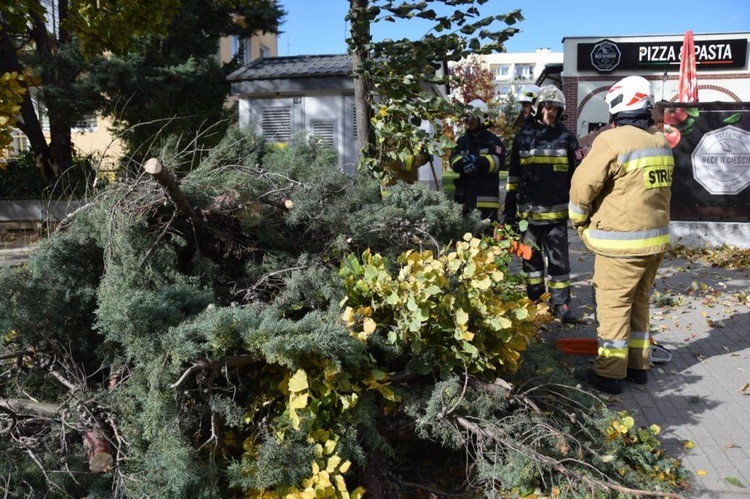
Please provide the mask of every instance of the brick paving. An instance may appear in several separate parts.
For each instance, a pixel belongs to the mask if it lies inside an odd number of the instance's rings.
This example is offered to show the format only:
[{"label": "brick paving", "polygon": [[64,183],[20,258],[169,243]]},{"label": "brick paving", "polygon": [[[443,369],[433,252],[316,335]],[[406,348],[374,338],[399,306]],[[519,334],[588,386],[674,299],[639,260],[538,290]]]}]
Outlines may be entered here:
[{"label": "brick paving", "polygon": [[[692,488],[684,497],[707,498],[750,497],[750,384],[750,345],[750,306],[740,298],[750,295],[750,271],[721,269],[668,256],[663,262],[656,279],[651,304],[651,330],[655,340],[670,350],[672,361],[654,365],[649,373],[649,383],[644,386],[627,383],[622,395],[604,397],[613,410],[629,410],[639,427],[657,423],[661,428],[660,438],[665,451],[682,462],[693,475]],[[596,330],[591,284],[594,256],[584,247],[576,233],[570,229],[571,278],[573,285],[572,309],[585,320],[583,324],[566,326],[558,322],[549,325],[548,338],[553,339],[571,337],[596,338]],[[574,365],[585,365],[593,357],[571,356]]]}]

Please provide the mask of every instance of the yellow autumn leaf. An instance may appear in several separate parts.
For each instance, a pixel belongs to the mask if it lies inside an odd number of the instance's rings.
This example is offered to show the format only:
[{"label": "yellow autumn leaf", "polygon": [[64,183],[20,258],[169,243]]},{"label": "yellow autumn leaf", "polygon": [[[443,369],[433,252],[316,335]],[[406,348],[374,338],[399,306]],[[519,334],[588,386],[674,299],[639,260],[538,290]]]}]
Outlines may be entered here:
[{"label": "yellow autumn leaf", "polygon": [[306,372],[300,368],[289,381],[289,391],[293,393],[298,393],[305,390],[309,388]]},{"label": "yellow autumn leaf", "polygon": [[344,492],[347,490],[346,483],[343,476],[339,475],[335,476],[336,487],[339,492]]},{"label": "yellow autumn leaf", "polygon": [[290,407],[293,409],[302,409],[306,407],[308,402],[309,395],[305,393],[300,395],[292,394],[290,398]]},{"label": "yellow autumn leaf", "polygon": [[374,320],[370,318],[366,318],[364,321],[363,325],[363,329],[364,333],[368,334],[368,335],[373,333],[376,329],[377,324]]},{"label": "yellow autumn leaf", "polygon": [[351,465],[351,461],[349,460],[345,461],[344,461],[339,468],[339,472],[343,474],[344,473],[345,473],[349,470]]},{"label": "yellow autumn leaf", "polygon": [[707,476],[708,474],[708,472],[704,470],[697,470],[696,473],[699,476]]},{"label": "yellow autumn leaf", "polygon": [[460,336],[461,339],[467,341],[471,341],[473,340],[475,336],[474,333],[473,333],[469,331],[463,331]]},{"label": "yellow autumn leaf", "polygon": [[354,311],[352,307],[346,307],[344,311],[341,316],[344,323],[348,326],[350,326],[354,324]]},{"label": "yellow autumn leaf", "polygon": [[469,315],[463,309],[459,308],[458,308],[455,313],[455,320],[456,324],[461,325],[465,325],[468,321],[469,319]]},{"label": "yellow autumn leaf", "polygon": [[323,486],[321,487],[326,488],[332,487],[332,484],[330,480],[330,476],[329,473],[324,470],[322,470],[319,474],[319,486]]},{"label": "yellow autumn leaf", "polygon": [[351,499],[362,499],[364,496],[366,491],[367,490],[362,487],[357,487],[350,495]]},{"label": "yellow autumn leaf", "polygon": [[687,440],[683,443],[683,447],[687,449],[691,449],[694,448],[695,445],[693,441],[691,440]]},{"label": "yellow autumn leaf", "polygon": [[324,451],[326,455],[328,455],[332,454],[336,446],[336,442],[333,440],[329,440],[325,442],[324,447]]},{"label": "yellow autumn leaf", "polygon": [[740,392],[744,392],[750,389],[750,382],[746,382],[740,389]]},{"label": "yellow autumn leaf", "polygon": [[290,412],[290,418],[292,426],[295,430],[299,430],[301,421],[295,410],[291,409]]},{"label": "yellow autumn leaf", "polygon": [[333,473],[338,467],[341,462],[341,457],[337,455],[336,455],[329,457],[326,469],[329,473]]}]

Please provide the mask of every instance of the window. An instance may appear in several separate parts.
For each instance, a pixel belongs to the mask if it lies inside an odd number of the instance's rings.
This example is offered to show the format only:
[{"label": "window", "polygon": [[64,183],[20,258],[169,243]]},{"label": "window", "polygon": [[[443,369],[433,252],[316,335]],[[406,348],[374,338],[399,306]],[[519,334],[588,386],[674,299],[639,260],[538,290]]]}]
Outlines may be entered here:
[{"label": "window", "polygon": [[13,129],[11,133],[11,142],[8,148],[3,152],[6,154],[0,154],[0,157],[4,156],[8,159],[13,159],[18,158],[21,154],[29,149],[29,144],[26,135],[17,129]]},{"label": "window", "polygon": [[510,66],[508,65],[495,65],[494,67],[493,65],[493,70],[497,79],[505,79],[508,77],[510,70]]},{"label": "window", "polygon": [[271,57],[271,52],[270,48],[263,44],[259,44],[259,56],[262,58],[266,58]]},{"label": "window", "polygon": [[[84,116],[75,123],[72,124],[71,129],[74,132],[90,132],[97,131],[98,120],[95,113],[91,113]],[[50,128],[49,115],[44,102],[40,100],[32,100],[39,120],[42,127],[45,132],[49,132]]]},{"label": "window", "polygon": [[529,65],[516,65],[515,71],[515,75],[516,79],[524,81],[531,80],[533,76],[533,66]]},{"label": "window", "polygon": [[83,117],[83,118],[73,125],[72,130],[76,132],[92,132],[97,130],[97,125],[98,123],[96,114],[92,113]]},{"label": "window", "polygon": [[245,64],[249,59],[247,56],[247,49],[248,45],[249,45],[245,39],[241,39],[238,35],[233,35],[231,38],[231,52],[233,57],[236,57],[238,64]]},{"label": "window", "polygon": [[271,141],[282,143],[287,143],[291,140],[292,130],[292,107],[269,107],[262,109],[261,126],[263,136]]}]

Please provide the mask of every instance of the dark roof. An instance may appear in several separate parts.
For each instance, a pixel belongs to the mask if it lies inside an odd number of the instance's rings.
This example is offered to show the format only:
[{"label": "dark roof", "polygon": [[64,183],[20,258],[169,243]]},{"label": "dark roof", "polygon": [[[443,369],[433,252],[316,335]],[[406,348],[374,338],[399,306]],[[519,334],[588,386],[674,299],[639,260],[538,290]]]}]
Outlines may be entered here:
[{"label": "dark roof", "polygon": [[560,74],[563,69],[563,63],[548,63],[543,70],[539,77],[537,78],[536,83],[538,85],[542,85],[545,79],[549,79],[553,80],[560,81]]},{"label": "dark roof", "polygon": [[296,56],[265,58],[255,60],[232,73],[226,78],[230,81],[266,80],[272,79],[327,76],[346,76],[352,74],[352,61],[350,55],[300,55]]}]

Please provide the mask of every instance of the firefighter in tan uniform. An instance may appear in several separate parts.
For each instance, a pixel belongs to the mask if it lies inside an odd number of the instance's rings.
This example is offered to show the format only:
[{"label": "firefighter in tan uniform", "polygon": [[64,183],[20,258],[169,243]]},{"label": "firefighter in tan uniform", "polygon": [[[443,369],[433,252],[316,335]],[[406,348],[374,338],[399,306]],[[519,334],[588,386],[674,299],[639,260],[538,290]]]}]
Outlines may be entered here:
[{"label": "firefighter in tan uniform", "polygon": [[612,394],[622,393],[624,379],[639,384],[646,384],[650,365],[649,296],[658,268],[666,251],[670,249],[669,212],[674,159],[666,137],[652,127],[652,93],[649,81],[639,76],[629,76],[612,86],[606,97],[614,127],[600,134],[572,178],[570,194],[569,217],[587,247],[596,254],[593,280],[597,303],[598,333],[598,353],[592,368],[580,374],[597,389]]}]

